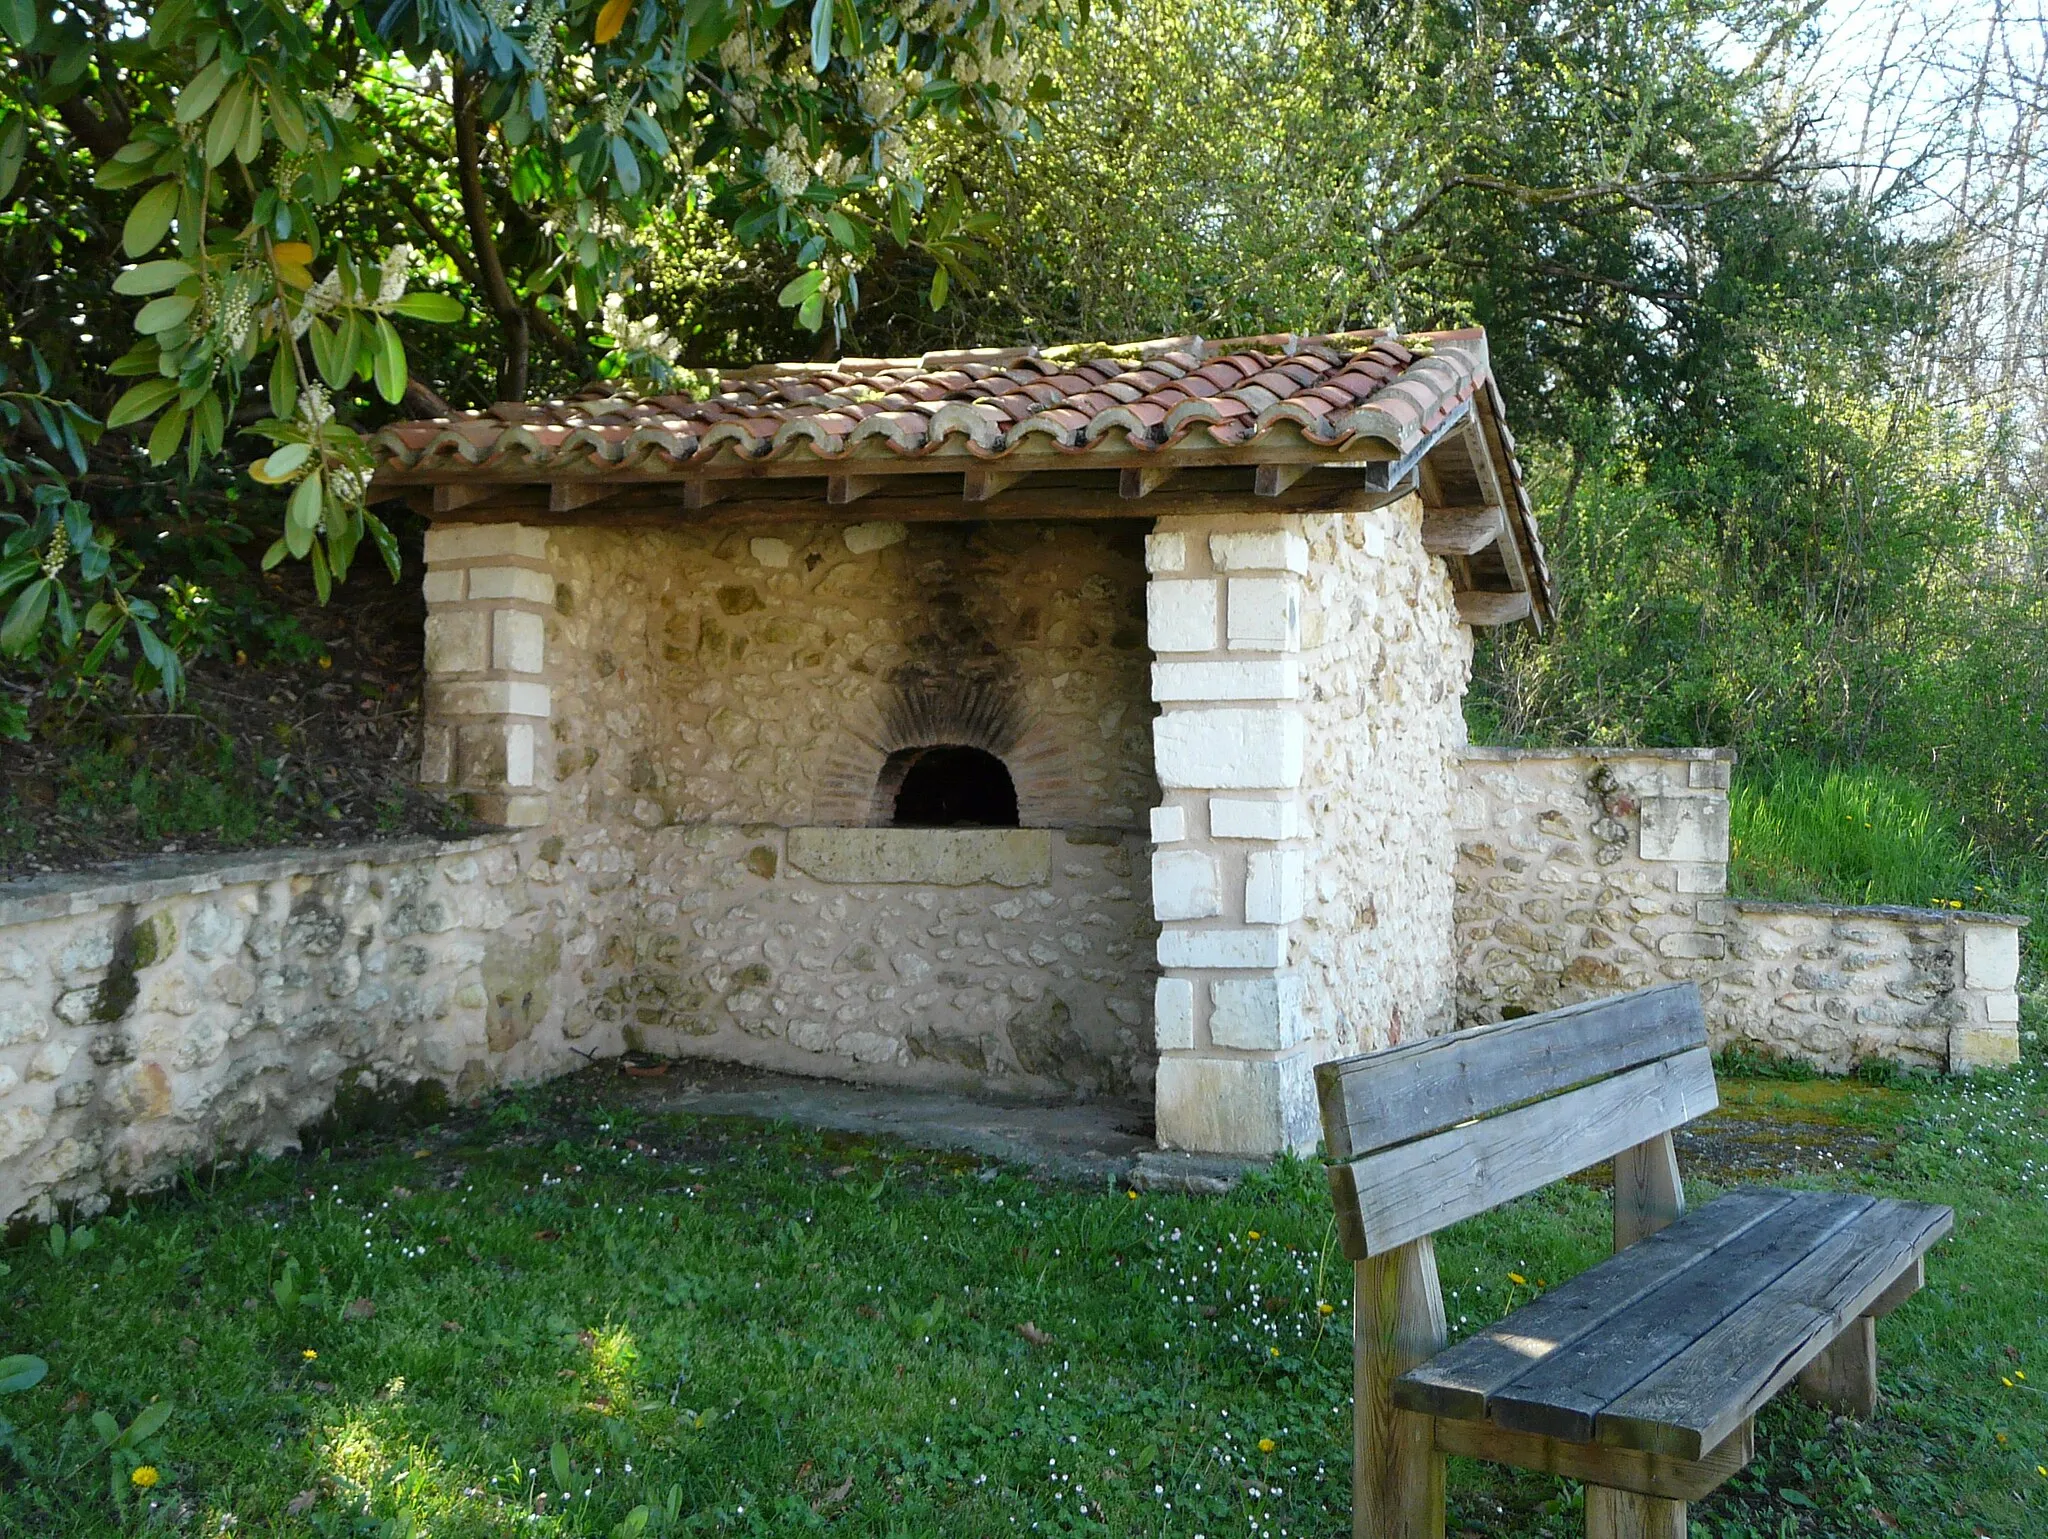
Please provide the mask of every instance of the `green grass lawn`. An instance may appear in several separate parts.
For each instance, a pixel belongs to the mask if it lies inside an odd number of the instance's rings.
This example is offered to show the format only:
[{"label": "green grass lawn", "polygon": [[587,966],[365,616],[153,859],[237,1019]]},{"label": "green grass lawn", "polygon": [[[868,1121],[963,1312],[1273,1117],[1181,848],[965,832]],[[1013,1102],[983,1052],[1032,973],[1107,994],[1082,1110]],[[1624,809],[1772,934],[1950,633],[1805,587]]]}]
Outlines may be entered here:
[{"label": "green grass lawn", "polygon": [[[3,1253],[1,1350],[46,1358],[48,1377],[0,1400],[17,1429],[15,1463],[0,1453],[0,1534],[46,1536],[176,1533],[406,1536],[682,1534],[1333,1536],[1348,1533],[1348,1282],[1317,1167],[1293,1162],[1221,1199],[1046,1186],[1010,1169],[836,1135],[649,1111],[644,1087],[594,1072],[426,1129],[204,1179],[94,1224],[90,1247],[55,1256],[45,1231],[18,1236]],[[1887,1405],[1870,1425],[1837,1424],[1791,1400],[1766,1413],[1753,1468],[1694,1512],[1696,1536],[2048,1534],[2048,1082],[2035,1033],[2026,1072],[1999,1080],[1892,1087],[1736,1078],[1699,1151],[1721,1173],[1790,1162],[1816,1180],[1953,1203],[1958,1229],[1929,1259],[1929,1288],[1879,1327]],[[1607,1219],[1602,1192],[1569,1183],[1439,1237],[1453,1332],[1468,1331],[1600,1257]],[[1525,1537],[1583,1532],[1570,1483],[1453,1461],[1452,1533]],[[170,1415],[140,1446],[104,1451],[95,1415],[124,1430],[155,1401]]]}]

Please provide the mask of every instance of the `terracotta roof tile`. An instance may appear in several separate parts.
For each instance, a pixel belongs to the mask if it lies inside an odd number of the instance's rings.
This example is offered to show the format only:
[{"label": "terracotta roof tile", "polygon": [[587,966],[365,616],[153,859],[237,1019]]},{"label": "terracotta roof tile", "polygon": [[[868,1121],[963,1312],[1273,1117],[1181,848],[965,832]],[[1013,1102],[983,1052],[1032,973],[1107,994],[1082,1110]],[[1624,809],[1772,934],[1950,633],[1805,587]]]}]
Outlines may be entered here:
[{"label": "terracotta roof tile", "polygon": [[729,461],[802,453],[827,462],[862,456],[1002,458],[1031,442],[1083,454],[1100,445],[1172,455],[1178,446],[1244,446],[1278,430],[1336,450],[1351,446],[1405,457],[1452,414],[1481,399],[1509,446],[1481,332],[1442,333],[1406,339],[1365,331],[1319,336],[1268,335],[1214,343],[1183,337],[1105,348],[956,350],[913,359],[844,359],[825,365],[783,364],[729,372],[705,399],[603,396],[523,403],[389,427],[374,440],[384,471],[406,482],[437,481],[485,470],[496,478],[657,468],[686,474]]}]

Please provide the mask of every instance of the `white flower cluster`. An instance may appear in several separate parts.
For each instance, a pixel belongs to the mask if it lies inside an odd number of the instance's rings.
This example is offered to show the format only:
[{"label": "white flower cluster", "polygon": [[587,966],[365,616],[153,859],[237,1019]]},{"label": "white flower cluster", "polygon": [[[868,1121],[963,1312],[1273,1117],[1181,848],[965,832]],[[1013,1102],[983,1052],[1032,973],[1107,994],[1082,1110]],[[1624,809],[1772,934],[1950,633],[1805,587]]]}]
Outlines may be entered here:
[{"label": "white flower cluster", "polygon": [[309,434],[316,435],[334,416],[334,410],[326,392],[318,381],[309,379],[302,384],[299,394],[298,415]]},{"label": "white flower cluster", "polygon": [[344,504],[360,504],[364,499],[373,475],[369,470],[344,464],[331,467],[327,473],[328,486],[335,499]]},{"label": "white flower cluster", "polygon": [[785,129],[779,142],[763,152],[762,173],[779,197],[786,201],[795,199],[808,188],[811,177],[811,167],[805,156],[806,146],[799,128],[792,125]]},{"label": "white flower cluster", "polygon": [[653,320],[633,317],[627,311],[624,296],[614,292],[605,295],[602,306],[602,323],[605,334],[613,339],[615,351],[633,358],[647,358],[671,369],[677,365],[681,351],[681,343]]},{"label": "white flower cluster", "polygon": [[554,28],[560,12],[559,0],[534,0],[528,11],[529,34],[526,50],[532,62],[530,76],[545,83],[559,59],[559,42]]},{"label": "white flower cluster", "polygon": [[391,248],[380,265],[379,286],[376,301],[377,308],[387,308],[395,304],[406,293],[408,269],[414,252],[409,245],[402,243]]},{"label": "white flower cluster", "polygon": [[485,18],[500,31],[506,31],[514,24],[517,10],[517,0],[485,0],[482,8]]},{"label": "white flower cluster", "polygon": [[310,328],[315,316],[337,309],[342,302],[341,274],[338,267],[333,269],[305,294],[292,320],[292,336],[296,339],[302,337]]},{"label": "white flower cluster", "polygon": [[769,84],[773,77],[750,32],[742,29],[730,35],[718,48],[718,61],[737,84],[757,92]]}]

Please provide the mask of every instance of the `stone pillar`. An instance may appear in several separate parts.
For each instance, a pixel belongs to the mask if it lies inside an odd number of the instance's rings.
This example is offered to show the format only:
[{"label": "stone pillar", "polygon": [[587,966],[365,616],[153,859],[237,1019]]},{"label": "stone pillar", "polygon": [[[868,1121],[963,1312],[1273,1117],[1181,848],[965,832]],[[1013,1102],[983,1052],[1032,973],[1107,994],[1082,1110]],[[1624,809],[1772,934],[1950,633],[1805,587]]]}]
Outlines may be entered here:
[{"label": "stone pillar", "polygon": [[1312,1148],[1320,1137],[1312,1070],[1317,1054],[1304,1021],[1302,979],[1289,963],[1304,904],[1305,834],[1301,803],[1308,730],[1303,703],[1302,589],[1309,548],[1293,516],[1166,519],[1148,539],[1148,626],[1153,664],[1155,766],[1164,797],[1153,813],[1153,909],[1163,928],[1158,943],[1156,1128],[1161,1146],[1249,1156]]},{"label": "stone pillar", "polygon": [[2020,928],[2027,921],[2016,917],[1970,915],[1959,918],[1962,986],[1953,996],[1959,1017],[1949,1031],[1949,1072],[2016,1066],[2020,1060],[2018,979],[2020,963]]},{"label": "stone pillar", "polygon": [[423,788],[459,799],[483,822],[522,827],[539,825],[548,819],[546,746],[552,694],[546,679],[546,618],[554,602],[555,582],[547,560],[547,531],[514,523],[435,525],[426,535],[425,719],[420,777]]}]

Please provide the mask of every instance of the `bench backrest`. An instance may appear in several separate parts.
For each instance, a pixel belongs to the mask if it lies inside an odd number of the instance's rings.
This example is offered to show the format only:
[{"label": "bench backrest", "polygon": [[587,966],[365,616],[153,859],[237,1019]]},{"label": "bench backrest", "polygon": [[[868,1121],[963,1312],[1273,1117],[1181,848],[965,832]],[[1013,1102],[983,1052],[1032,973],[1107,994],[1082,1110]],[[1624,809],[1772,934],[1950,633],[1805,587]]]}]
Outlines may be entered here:
[{"label": "bench backrest", "polygon": [[1333,1195],[1343,1247],[1353,1261],[1379,1255],[1609,1159],[1714,1109],[1717,1095],[1698,990],[1685,983],[1668,984],[1319,1065],[1316,1073]]}]

